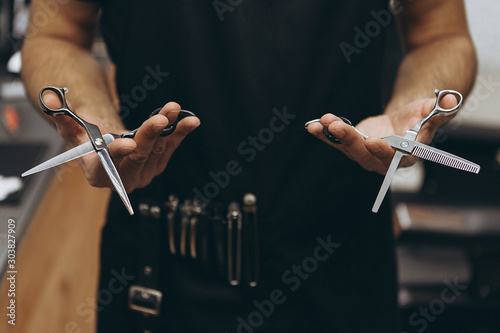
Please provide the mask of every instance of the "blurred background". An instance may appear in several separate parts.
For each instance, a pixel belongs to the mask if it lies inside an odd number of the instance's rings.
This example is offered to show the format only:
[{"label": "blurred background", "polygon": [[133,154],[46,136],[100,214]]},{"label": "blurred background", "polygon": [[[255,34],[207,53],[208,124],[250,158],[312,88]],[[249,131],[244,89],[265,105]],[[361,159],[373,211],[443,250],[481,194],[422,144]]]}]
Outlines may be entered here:
[{"label": "blurred background", "polygon": [[[434,141],[439,148],[480,164],[482,168],[479,175],[469,174],[432,163],[420,162],[412,168],[399,170],[391,187],[394,213],[394,231],[397,241],[401,332],[500,332],[500,195],[500,25],[498,21],[500,2],[496,0],[466,0],[469,24],[479,58],[479,71],[475,88],[457,117],[438,132]],[[38,114],[26,99],[19,75],[21,65],[19,53],[29,13],[29,0],[0,0],[0,271],[3,283],[0,292],[0,309],[8,305],[6,278],[8,254],[7,250],[8,220],[15,220],[16,252],[14,269],[17,273],[17,320],[15,332],[93,332],[95,323],[95,302],[99,239],[109,193],[105,190],[90,188],[76,162],[23,179],[19,176],[21,172],[63,150],[65,146],[55,129]],[[388,52],[386,62],[386,76],[382,85],[384,95],[389,95],[395,70],[401,57],[396,28],[390,25],[387,36]],[[93,51],[104,67],[109,66],[103,41],[97,38]],[[0,322],[0,332],[15,329],[3,318]],[[65,205],[53,205],[54,200],[63,201]],[[94,208],[82,212],[81,205]]]}]

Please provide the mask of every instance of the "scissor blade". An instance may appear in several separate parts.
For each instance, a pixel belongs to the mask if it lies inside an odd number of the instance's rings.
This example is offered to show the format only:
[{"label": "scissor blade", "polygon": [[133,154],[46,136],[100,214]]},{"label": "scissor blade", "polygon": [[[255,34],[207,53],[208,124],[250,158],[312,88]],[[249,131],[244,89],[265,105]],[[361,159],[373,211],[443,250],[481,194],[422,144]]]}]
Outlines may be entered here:
[{"label": "scissor blade", "polygon": [[465,159],[447,152],[415,141],[407,138],[396,136],[389,136],[382,139],[389,143],[394,148],[402,152],[409,154],[434,162],[458,169],[478,174],[480,170],[480,166]]},{"label": "scissor blade", "polygon": [[116,169],[109,153],[108,149],[102,149],[97,152],[99,158],[115,189],[119,195],[122,201],[126,207],[131,216],[134,214],[133,209],[117,170]]},{"label": "scissor blade", "polygon": [[474,173],[479,173],[480,169],[479,165],[462,158],[449,153],[427,145],[417,143],[411,154],[412,155],[437,163],[461,170]]},{"label": "scissor blade", "polygon": [[[87,142],[62,153],[28,170],[22,174],[22,178],[23,177],[46,170],[59,165],[70,161],[78,158],[95,151],[93,146],[90,141]],[[115,137],[111,134],[104,134],[103,137],[107,145],[108,144],[115,140]]]},{"label": "scissor blade", "polygon": [[380,207],[387,192],[392,181],[392,179],[399,165],[401,158],[407,154],[397,150],[392,160],[383,182],[376,199],[374,204],[372,208],[372,212],[377,213]]},{"label": "scissor blade", "polygon": [[28,170],[22,174],[22,178],[23,177],[51,168],[78,158],[95,151],[93,146],[90,141],[71,149],[56,156]]}]

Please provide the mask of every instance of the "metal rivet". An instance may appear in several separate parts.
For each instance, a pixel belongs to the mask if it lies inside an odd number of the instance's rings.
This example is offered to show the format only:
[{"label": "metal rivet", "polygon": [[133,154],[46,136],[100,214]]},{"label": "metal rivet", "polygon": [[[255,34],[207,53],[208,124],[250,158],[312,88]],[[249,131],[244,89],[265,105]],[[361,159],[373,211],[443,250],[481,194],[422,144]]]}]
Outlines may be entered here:
[{"label": "metal rivet", "polygon": [[149,205],[145,203],[140,203],[138,207],[140,212],[143,216],[147,216],[149,212]]},{"label": "metal rivet", "polygon": [[95,142],[95,144],[99,146],[103,144],[104,141],[102,141],[104,140],[100,138],[96,138],[94,142]]},{"label": "metal rivet", "polygon": [[161,210],[159,206],[152,206],[150,209],[151,216],[155,218],[159,218],[160,216]]},{"label": "metal rivet", "polygon": [[403,141],[402,143],[401,141],[401,147],[406,148],[410,145],[409,144],[407,141]]},{"label": "metal rivet", "polygon": [[248,193],[244,195],[243,199],[244,205],[255,205],[256,203],[256,199],[255,195],[251,193]]}]

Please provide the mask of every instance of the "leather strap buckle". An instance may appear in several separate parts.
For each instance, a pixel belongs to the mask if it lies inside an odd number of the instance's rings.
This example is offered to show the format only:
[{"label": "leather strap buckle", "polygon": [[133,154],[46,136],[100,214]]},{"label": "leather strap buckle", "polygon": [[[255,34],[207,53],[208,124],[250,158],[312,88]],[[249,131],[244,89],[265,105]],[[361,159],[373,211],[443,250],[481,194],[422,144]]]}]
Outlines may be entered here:
[{"label": "leather strap buckle", "polygon": [[129,289],[129,308],[135,311],[142,312],[140,313],[156,316],[160,315],[160,308],[163,295],[161,291],[140,286],[136,285],[132,285]]}]

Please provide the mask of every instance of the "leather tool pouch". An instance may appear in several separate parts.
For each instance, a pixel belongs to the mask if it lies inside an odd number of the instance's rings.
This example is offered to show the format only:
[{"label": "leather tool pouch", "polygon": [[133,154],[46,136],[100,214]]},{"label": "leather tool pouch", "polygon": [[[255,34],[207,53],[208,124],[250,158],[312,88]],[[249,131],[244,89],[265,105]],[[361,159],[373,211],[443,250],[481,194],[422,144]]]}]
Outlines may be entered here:
[{"label": "leather tool pouch", "polygon": [[253,287],[257,285],[259,276],[259,253],[257,212],[255,196],[247,194],[241,207],[236,201],[228,205],[218,202],[214,202],[204,206],[199,202],[190,200],[180,200],[176,195],[171,195],[166,202],[161,203],[143,200],[137,207],[138,235],[141,241],[140,256],[135,284],[129,287],[129,308],[137,312],[137,329],[141,332],[157,332],[163,294],[159,287],[159,271],[161,251],[160,243],[167,239],[169,255],[179,256],[186,260],[191,260],[197,263],[207,272],[214,272],[233,286],[245,284]]},{"label": "leather tool pouch", "polygon": [[138,235],[141,246],[139,249],[140,260],[136,274],[135,284],[129,287],[129,293],[128,302],[129,308],[137,312],[136,325],[137,332],[148,332],[153,333],[158,332],[159,318],[163,294],[159,289],[160,253],[161,229],[161,225],[163,218],[163,211],[159,204],[142,202],[138,207],[136,217],[138,224]]},{"label": "leather tool pouch", "polygon": [[259,271],[259,256],[257,214],[254,195],[244,196],[254,200],[246,200],[240,210],[240,205],[234,202],[227,206],[219,202],[214,202],[204,206],[197,201],[187,200],[182,201],[173,195],[162,206],[164,213],[167,233],[168,247],[171,255],[179,256],[188,260],[193,260],[200,264],[206,272],[215,272],[232,285],[247,284],[251,286],[257,286]]}]

